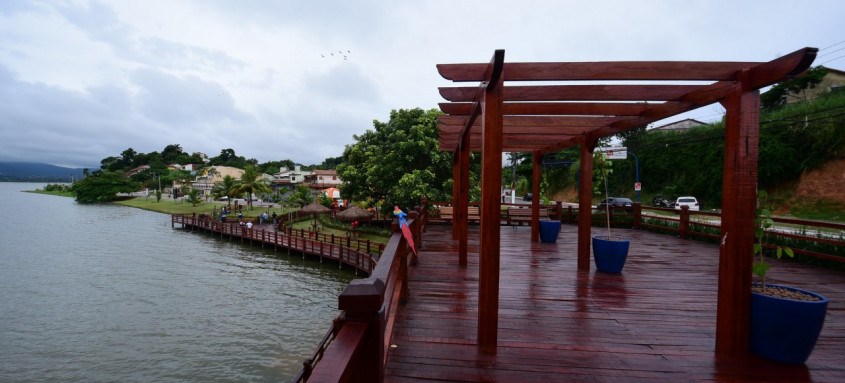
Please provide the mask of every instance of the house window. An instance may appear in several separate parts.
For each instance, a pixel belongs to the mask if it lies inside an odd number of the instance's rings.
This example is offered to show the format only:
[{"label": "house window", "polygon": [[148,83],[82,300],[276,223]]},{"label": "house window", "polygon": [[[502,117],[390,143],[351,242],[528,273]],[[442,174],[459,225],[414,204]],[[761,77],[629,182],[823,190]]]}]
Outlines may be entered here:
[{"label": "house window", "polygon": [[332,180],[337,180],[337,178],[338,177],[334,176],[333,175]]}]

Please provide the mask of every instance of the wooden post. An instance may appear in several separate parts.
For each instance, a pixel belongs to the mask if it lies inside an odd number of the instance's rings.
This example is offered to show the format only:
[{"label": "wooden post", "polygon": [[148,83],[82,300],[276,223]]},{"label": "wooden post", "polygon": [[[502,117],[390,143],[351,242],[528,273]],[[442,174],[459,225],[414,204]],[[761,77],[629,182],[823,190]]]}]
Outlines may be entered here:
[{"label": "wooden post", "polygon": [[541,173],[540,173],[542,154],[536,149],[532,154],[533,169],[532,174],[532,196],[533,194],[531,210],[532,208],[531,223],[531,242],[534,243],[539,241],[539,218],[540,188],[540,179]]},{"label": "wooden post", "polygon": [[578,245],[577,266],[579,271],[590,271],[591,230],[592,208],[592,185],[593,163],[593,152],[598,140],[585,135],[581,142],[580,159],[579,196],[578,235]]},{"label": "wooden post", "polygon": [[[749,350],[749,327],[754,234],[754,219],[757,203],[758,151],[759,139],[759,90],[746,91],[737,87],[736,92],[728,96],[722,103],[726,110],[722,213],[717,310],[716,341],[716,356],[734,357],[747,355]],[[745,84],[748,79],[748,71],[743,71],[740,84]]]},{"label": "wooden post", "polygon": [[[480,213],[481,217],[480,238],[479,273],[478,345],[481,352],[487,354],[495,354],[497,350],[500,249],[500,211],[501,203],[500,194],[502,182],[502,149],[503,119],[502,115],[503,93],[503,75],[494,75],[484,90],[482,97],[482,184]],[[504,52],[498,50],[494,56],[494,61],[503,60]]]},{"label": "wooden post", "polygon": [[457,207],[458,207],[460,196],[461,171],[460,152],[456,151],[453,156],[453,174],[452,197],[453,220],[452,225],[452,236],[453,240],[459,239],[459,228],[455,220]]},{"label": "wooden post", "polygon": [[684,239],[689,239],[689,224],[690,220],[689,207],[685,205],[681,207],[679,219],[679,238]]},{"label": "wooden post", "polygon": [[[362,324],[366,326],[365,334],[357,352],[360,357],[355,363],[355,368],[348,380],[352,382],[382,382],[384,377],[384,334],[382,330],[385,319],[381,309],[384,299],[385,286],[382,280],[368,278],[353,280],[340,295],[338,309],[343,310],[342,321],[348,323]],[[311,377],[316,381],[322,381],[318,378]],[[331,361],[324,361],[325,364]]]},{"label": "wooden post", "polygon": [[556,215],[558,221],[563,221],[562,216],[562,201],[556,201],[555,207],[555,211]]},{"label": "wooden post", "polygon": [[639,229],[640,227],[642,216],[642,206],[640,202],[636,202],[633,205],[632,229]]},{"label": "wooden post", "polygon": [[459,266],[466,267],[468,263],[468,227],[469,181],[469,169],[470,155],[469,142],[462,142],[460,150],[460,176],[459,205],[453,212],[454,216],[453,223],[459,225],[458,251],[459,253]]}]

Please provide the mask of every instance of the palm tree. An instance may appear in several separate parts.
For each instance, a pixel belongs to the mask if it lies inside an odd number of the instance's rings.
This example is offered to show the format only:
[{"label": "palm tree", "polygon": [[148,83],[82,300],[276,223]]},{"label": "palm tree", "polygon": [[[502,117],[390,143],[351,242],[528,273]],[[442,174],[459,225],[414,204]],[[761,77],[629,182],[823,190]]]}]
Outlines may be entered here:
[{"label": "palm tree", "polygon": [[252,209],[252,194],[267,193],[271,192],[271,188],[261,176],[261,174],[255,166],[247,166],[240,178],[240,181],[236,189],[239,194],[247,194],[247,203],[250,209]]},{"label": "palm tree", "polygon": [[231,198],[238,196],[237,192],[238,182],[233,176],[227,175],[223,177],[222,182],[217,182],[212,189],[212,194],[216,200],[225,196]]},{"label": "palm tree", "polygon": [[288,198],[288,202],[300,208],[305,206],[314,201],[314,199],[309,188],[303,185],[299,185],[296,189]]}]

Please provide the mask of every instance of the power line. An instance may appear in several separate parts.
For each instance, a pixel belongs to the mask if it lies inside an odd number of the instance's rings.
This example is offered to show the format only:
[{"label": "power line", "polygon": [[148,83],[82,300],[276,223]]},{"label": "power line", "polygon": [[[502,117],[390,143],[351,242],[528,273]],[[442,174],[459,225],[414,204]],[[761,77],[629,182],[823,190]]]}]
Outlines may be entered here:
[{"label": "power line", "polygon": [[842,50],[845,50],[845,47],[843,47],[838,49],[837,49],[830,52],[826,53],[822,55],[817,56],[816,58],[820,58]]},{"label": "power line", "polygon": [[840,56],[836,58],[826,61],[818,65],[821,65],[834,61],[838,60],[844,57],[845,57],[845,55],[841,56]]},{"label": "power line", "polygon": [[827,47],[820,49],[820,51],[822,51],[830,48],[840,44],[845,43],[845,40],[843,40]]}]

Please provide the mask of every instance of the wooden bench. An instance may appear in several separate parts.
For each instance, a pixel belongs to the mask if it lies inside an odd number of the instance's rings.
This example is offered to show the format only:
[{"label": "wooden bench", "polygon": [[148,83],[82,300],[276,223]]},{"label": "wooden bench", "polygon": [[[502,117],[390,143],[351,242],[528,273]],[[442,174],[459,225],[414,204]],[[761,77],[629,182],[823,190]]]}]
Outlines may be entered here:
[{"label": "wooden bench", "polygon": [[[530,224],[532,216],[532,208],[516,207],[509,207],[507,211],[507,224],[512,226],[519,225],[521,226],[524,223],[528,223]],[[548,210],[545,208],[539,208],[539,220],[549,219]]]},{"label": "wooden bench", "polygon": [[481,219],[478,206],[468,206],[468,221],[471,222],[480,222]]},{"label": "wooden bench", "polygon": [[451,222],[453,219],[453,207],[451,206],[443,206],[439,208],[439,218],[444,221],[447,222]]},{"label": "wooden bench", "polygon": [[[454,206],[442,206],[437,209],[438,211],[438,217],[430,217],[428,221],[433,221],[452,222],[454,218]],[[478,206],[468,206],[468,222],[480,222],[480,215]]]}]

